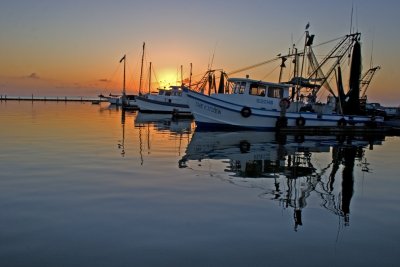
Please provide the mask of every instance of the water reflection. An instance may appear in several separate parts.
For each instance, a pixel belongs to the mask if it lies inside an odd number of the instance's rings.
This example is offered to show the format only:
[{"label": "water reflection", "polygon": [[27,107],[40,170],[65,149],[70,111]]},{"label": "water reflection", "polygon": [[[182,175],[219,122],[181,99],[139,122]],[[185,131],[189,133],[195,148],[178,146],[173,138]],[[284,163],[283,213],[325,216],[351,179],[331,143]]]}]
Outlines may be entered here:
[{"label": "water reflection", "polygon": [[146,127],[153,126],[156,130],[161,132],[164,131],[169,131],[172,135],[176,134],[178,135],[191,133],[193,121],[190,119],[172,119],[172,114],[160,114],[146,113],[138,112],[134,122],[135,127]]},{"label": "water reflection", "polygon": [[[193,122],[191,119],[172,119],[172,114],[162,114],[144,113],[138,112],[134,120],[134,126],[138,131],[139,149],[141,164],[143,166],[144,158],[144,153],[146,149],[148,156],[152,150],[152,140],[157,141],[162,141],[164,136],[167,135],[171,139],[178,141],[178,148],[177,146],[178,155],[181,156],[181,152],[187,145],[192,132]],[[158,142],[156,150],[162,149],[167,143],[160,145]],[[152,138],[152,133],[156,133],[156,137]]]},{"label": "water reflection", "polygon": [[262,189],[261,197],[275,201],[284,208],[293,210],[294,230],[297,231],[299,226],[303,225],[302,212],[310,203],[318,205],[341,218],[341,225],[348,226],[350,222],[350,206],[354,191],[354,170],[356,165],[363,172],[370,172],[369,164],[365,156],[365,149],[373,149],[375,145],[381,145],[384,140],[384,136],[324,136],[284,135],[271,132],[195,132],[193,136],[187,148],[186,153],[178,163],[181,168],[189,167],[195,170],[207,169],[211,172],[210,165],[205,161],[215,161],[225,164],[224,172],[228,174],[223,179],[235,185]]}]

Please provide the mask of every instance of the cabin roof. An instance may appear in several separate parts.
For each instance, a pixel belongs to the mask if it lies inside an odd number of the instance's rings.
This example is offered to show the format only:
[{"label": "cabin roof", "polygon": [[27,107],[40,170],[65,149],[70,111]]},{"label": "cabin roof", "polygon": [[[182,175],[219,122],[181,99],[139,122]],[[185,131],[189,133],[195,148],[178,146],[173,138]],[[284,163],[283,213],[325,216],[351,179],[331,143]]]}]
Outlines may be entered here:
[{"label": "cabin roof", "polygon": [[181,90],[181,86],[179,85],[170,85],[172,86],[162,88],[158,88],[159,91],[170,91],[175,90],[173,91]]},{"label": "cabin roof", "polygon": [[282,83],[276,83],[259,80],[255,80],[247,78],[229,78],[228,81],[231,82],[235,82],[233,83],[240,82],[257,83],[263,84],[269,86],[287,87],[290,87],[290,85]]}]

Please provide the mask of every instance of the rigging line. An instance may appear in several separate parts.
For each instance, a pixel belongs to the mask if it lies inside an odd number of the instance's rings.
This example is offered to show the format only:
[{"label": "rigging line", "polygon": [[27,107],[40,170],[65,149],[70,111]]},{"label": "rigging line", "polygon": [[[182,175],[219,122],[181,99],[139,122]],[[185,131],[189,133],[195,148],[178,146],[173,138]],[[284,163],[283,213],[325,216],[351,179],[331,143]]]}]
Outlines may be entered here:
[{"label": "rigging line", "polygon": [[304,32],[299,38],[296,43],[295,42],[294,44],[292,40],[292,46],[293,45],[297,46],[303,38],[304,37],[306,33]]},{"label": "rigging line", "polygon": [[271,70],[273,71],[271,71],[261,78],[261,80],[264,80],[276,70],[281,66],[277,65],[276,67]]},{"label": "rigging line", "polygon": [[[128,79],[129,77],[128,83],[132,85],[132,91],[134,88],[134,84],[133,69],[129,63],[128,61],[127,63],[127,67]],[[127,88],[130,86],[126,86]],[[132,75],[129,75],[130,74]]]},{"label": "rigging line", "polygon": [[313,45],[313,48],[325,45],[329,43],[338,41],[339,40],[344,38],[346,36],[341,36],[339,37],[338,37],[334,39],[323,42],[316,45]]},{"label": "rigging line", "polygon": [[[271,63],[280,59],[280,57],[276,57],[278,58],[275,58],[268,60],[252,65],[238,69],[227,73],[230,75],[238,73],[251,69],[261,66],[266,64]],[[313,46],[314,48],[339,40],[343,38],[343,36],[341,37],[339,37]],[[299,51],[298,54],[304,53],[304,51]]]},{"label": "rigging line", "polygon": [[214,47],[213,53],[211,59],[211,63],[209,63],[209,69],[208,67],[209,71],[212,67],[214,59],[216,48],[218,43],[217,41]]},{"label": "rigging line", "polygon": [[153,62],[152,67],[152,72],[155,78],[156,82],[158,86],[159,88],[160,86],[160,85],[156,72],[155,67]]},{"label": "rigging line", "polygon": [[265,61],[249,66],[239,69],[229,72],[226,74],[230,75],[238,73],[255,68],[272,62],[276,61],[280,59],[280,57],[279,57]]},{"label": "rigging line", "polygon": [[[107,83],[111,82],[116,75],[116,74],[120,68],[120,64],[118,64],[115,69],[112,75],[111,76],[107,81]],[[106,87],[103,89],[107,90],[108,88]]]}]

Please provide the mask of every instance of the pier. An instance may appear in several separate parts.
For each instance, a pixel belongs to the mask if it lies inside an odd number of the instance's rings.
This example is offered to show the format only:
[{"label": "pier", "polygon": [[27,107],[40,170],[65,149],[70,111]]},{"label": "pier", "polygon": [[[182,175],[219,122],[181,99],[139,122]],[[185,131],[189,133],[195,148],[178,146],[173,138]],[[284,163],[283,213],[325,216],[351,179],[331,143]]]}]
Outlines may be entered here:
[{"label": "pier", "polygon": [[95,101],[102,102],[107,102],[107,99],[101,98],[102,97],[74,96],[33,96],[35,95],[29,96],[14,96],[0,95],[0,101],[40,101],[71,102],[91,102]]},{"label": "pier", "polygon": [[277,130],[278,132],[287,134],[310,135],[341,135],[345,134],[346,135],[373,135],[377,134],[394,135],[398,136],[400,132],[398,128],[389,126],[367,127],[344,126],[340,127],[339,126],[335,127],[309,127],[305,126],[301,127],[293,126],[283,127]]}]

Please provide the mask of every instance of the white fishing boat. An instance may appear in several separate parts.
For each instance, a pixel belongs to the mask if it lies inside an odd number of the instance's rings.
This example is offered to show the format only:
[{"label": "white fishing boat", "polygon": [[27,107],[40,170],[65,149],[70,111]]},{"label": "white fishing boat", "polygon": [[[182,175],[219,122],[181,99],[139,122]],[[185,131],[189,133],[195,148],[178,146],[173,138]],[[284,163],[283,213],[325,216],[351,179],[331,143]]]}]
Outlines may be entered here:
[{"label": "white fishing boat", "polygon": [[[344,36],[340,41],[321,63],[317,62],[311,48],[313,37],[307,30],[304,52],[298,52],[294,48],[292,53],[277,58],[282,59],[281,72],[287,58],[294,56],[297,62],[301,62],[300,56],[314,60],[307,68],[311,71],[303,78],[298,66],[294,66],[295,71],[292,79],[288,82],[280,82],[276,83],[247,78],[229,78],[224,93],[216,93],[208,95],[192,90],[184,88],[184,93],[197,126],[210,129],[221,128],[273,129],[285,127],[343,127],[347,125],[354,127],[377,127],[383,123],[384,118],[380,116],[367,115],[360,104],[359,90],[361,71],[361,50],[359,40],[361,34],[357,33]],[[344,94],[339,64],[351,50],[352,52],[351,72],[348,92]],[[333,73],[337,73],[337,81],[338,89],[336,94],[328,85],[328,79]],[[330,95],[324,97],[327,101],[321,101],[321,94],[317,95],[323,87],[327,88]],[[332,66],[324,73],[322,67],[332,58],[336,59]]]},{"label": "white fishing boat", "polygon": [[136,97],[136,102],[141,112],[154,113],[166,113],[170,114],[177,113],[190,113],[190,110],[185,98],[183,98],[182,92],[182,86],[171,86],[168,88],[162,88],[158,89],[158,94],[148,94]]}]

